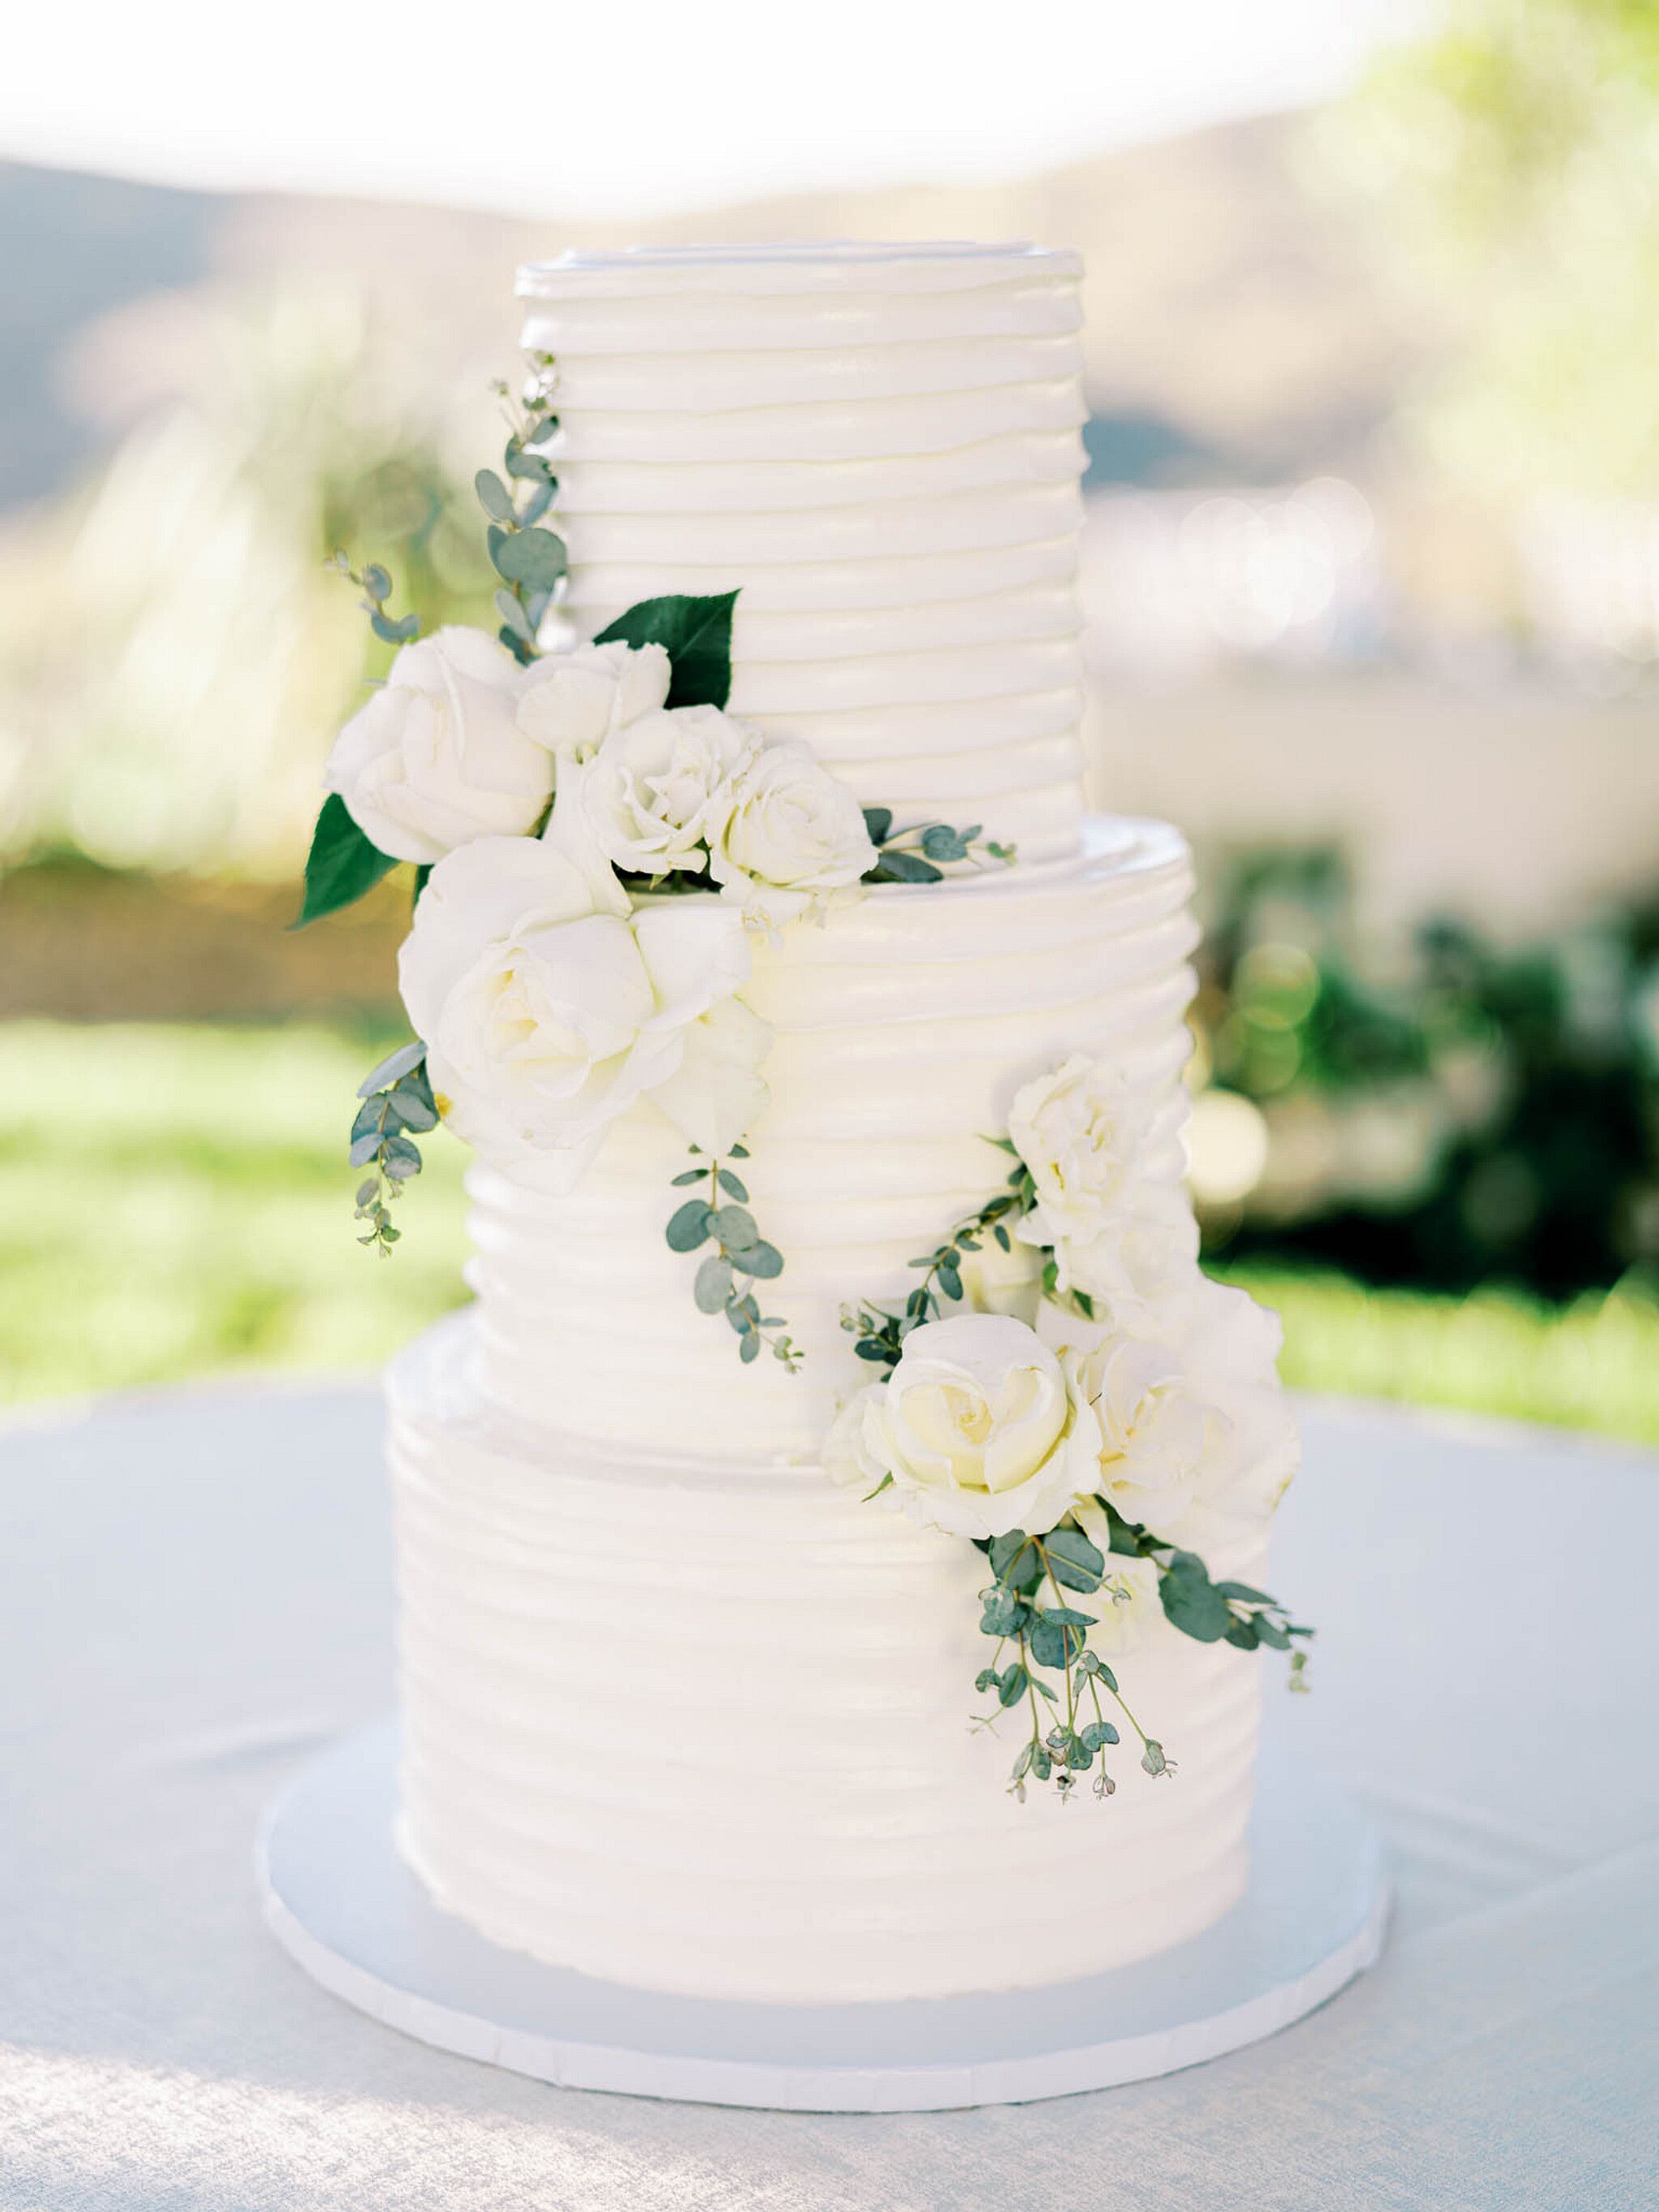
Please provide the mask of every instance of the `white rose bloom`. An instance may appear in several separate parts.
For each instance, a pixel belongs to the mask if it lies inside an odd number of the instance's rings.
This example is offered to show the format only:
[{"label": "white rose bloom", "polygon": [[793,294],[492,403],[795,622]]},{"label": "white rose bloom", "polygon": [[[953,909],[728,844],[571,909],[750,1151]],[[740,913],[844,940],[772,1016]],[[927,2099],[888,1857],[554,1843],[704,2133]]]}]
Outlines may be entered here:
[{"label": "white rose bloom", "polygon": [[730,811],[709,844],[714,876],[753,921],[773,927],[799,916],[815,902],[823,907],[849,896],[877,858],[859,804],[849,791],[823,768],[805,744],[787,740],[761,747],[734,784]]},{"label": "white rose bloom", "polygon": [[510,1164],[551,1154],[589,1156],[608,1125],[647,1092],[707,1151],[726,1150],[757,1109],[755,1066],[770,1039],[765,1024],[720,1012],[748,975],[750,955],[740,918],[710,898],[631,912],[614,878],[588,874],[566,854],[539,840],[483,839],[459,849],[434,869],[399,957],[400,988],[413,1024],[428,1043],[428,1069],[450,1126],[494,1164]]},{"label": "white rose bloom", "polygon": [[619,868],[652,875],[703,866],[702,847],[720,835],[732,805],[732,787],[761,745],[758,733],[710,705],[647,713],[610,734],[581,777],[582,805],[595,841],[608,860]]},{"label": "white rose bloom", "polygon": [[560,760],[588,758],[613,732],[664,707],[672,678],[667,651],[655,643],[636,647],[618,641],[546,655],[531,664],[519,677],[518,726],[526,737]]},{"label": "white rose bloom", "polygon": [[889,1382],[866,1388],[842,1412],[825,1446],[826,1464],[834,1479],[872,1489],[890,1474],[897,1501],[921,1524],[981,1540],[1018,1528],[1043,1533],[1055,1526],[1092,1478],[1093,1459],[1075,1449],[1073,1413],[1060,1363],[1028,1326],[1007,1316],[960,1315],[914,1329]]},{"label": "white rose bloom", "polygon": [[1032,1242],[1057,1246],[1066,1240],[1088,1242],[1110,1228],[1114,1219],[1130,1210],[1145,1180],[1145,1162],[1163,1102],[1158,1090],[1146,1084],[1132,1085],[1121,1071],[1098,1058],[1076,1054],[1058,1068],[1024,1085],[1012,1099],[1008,1119],[1008,1137],[1031,1172],[1037,1202],[1024,1229]]},{"label": "white rose bloom", "polygon": [[523,733],[515,718],[518,665],[498,642],[476,629],[452,625],[400,648],[385,682],[338,734],[325,770],[325,784],[340,794],[356,823],[380,850],[400,860],[430,865],[472,839],[526,834],[533,830],[552,794],[554,766],[547,753]]},{"label": "white rose bloom", "polygon": [[1298,1450],[1295,1419],[1277,1381],[1278,1322],[1243,1293],[1212,1281],[1194,1264],[1158,1298],[1128,1310],[1127,1319],[1091,1323],[1049,1303],[1038,1314],[1037,1332],[1060,1357],[1096,1467],[1089,1488],[1110,1500],[1125,1518],[1142,1523],[1168,1540],[1196,1547],[1237,1534],[1238,1521],[1258,1522],[1272,1514],[1297,1468]]},{"label": "white rose bloom", "polygon": [[1121,1323],[1159,1306],[1195,1273],[1200,1235],[1188,1199],[1178,1188],[1145,1184],[1135,1193],[1127,1209],[1086,1242],[1066,1237],[1054,1249],[1059,1289],[1081,1291],[1092,1300],[1099,1312]]}]

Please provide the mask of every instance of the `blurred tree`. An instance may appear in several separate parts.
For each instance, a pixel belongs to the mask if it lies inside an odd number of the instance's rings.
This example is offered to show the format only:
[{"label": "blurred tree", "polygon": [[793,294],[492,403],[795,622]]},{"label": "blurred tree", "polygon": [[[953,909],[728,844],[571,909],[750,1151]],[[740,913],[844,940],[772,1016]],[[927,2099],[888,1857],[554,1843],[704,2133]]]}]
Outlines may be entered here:
[{"label": "blurred tree", "polygon": [[374,320],[351,287],[317,285],[157,297],[108,346],[140,399],[116,453],[68,503],[24,519],[0,545],[0,853],[70,848],[112,866],[280,873],[295,869],[316,807],[319,769],[332,732],[360,700],[366,666],[379,673],[389,655],[370,641],[350,591],[321,566],[333,545],[395,563],[400,601],[434,622],[488,605],[489,582],[469,497],[457,499],[451,426],[426,385],[419,356]]},{"label": "blurred tree", "polygon": [[1464,334],[1457,362],[1422,409],[1421,426],[1442,461],[1492,486],[1595,497],[1659,493],[1659,386],[1652,368],[1653,333],[1659,328],[1659,8],[1653,0],[1441,0],[1425,34],[1384,54],[1357,95],[1328,118],[1320,132],[1328,159],[1379,200],[1391,239]]}]

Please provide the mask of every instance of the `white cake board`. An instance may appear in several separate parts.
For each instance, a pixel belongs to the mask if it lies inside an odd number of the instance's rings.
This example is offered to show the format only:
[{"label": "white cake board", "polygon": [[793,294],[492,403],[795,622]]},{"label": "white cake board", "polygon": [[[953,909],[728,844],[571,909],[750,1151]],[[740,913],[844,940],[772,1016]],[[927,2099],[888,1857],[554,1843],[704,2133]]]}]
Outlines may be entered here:
[{"label": "white cake board", "polygon": [[[309,1764],[272,1807],[258,1855],[265,1916],[278,1941],[319,1983],[380,2021],[435,2046],[559,2085],[741,2106],[866,2112],[933,2110],[1034,2100],[1118,2085],[1176,2070],[1259,2040],[1313,2010],[1376,1959],[1387,1913],[1387,1894],[1375,1832],[1345,1793],[1316,1771],[1268,1750],[1262,1761],[1253,1823],[1253,1875],[1244,1899],[1216,1926],[1176,1948],[1121,1969],[1043,1988],[939,2000],[796,2006],[688,1999],[608,1984],[498,1948],[436,1906],[393,1849],[398,1727],[390,1720],[343,1740]],[[1110,1819],[1110,1809],[1083,1802],[1073,1816]]]}]

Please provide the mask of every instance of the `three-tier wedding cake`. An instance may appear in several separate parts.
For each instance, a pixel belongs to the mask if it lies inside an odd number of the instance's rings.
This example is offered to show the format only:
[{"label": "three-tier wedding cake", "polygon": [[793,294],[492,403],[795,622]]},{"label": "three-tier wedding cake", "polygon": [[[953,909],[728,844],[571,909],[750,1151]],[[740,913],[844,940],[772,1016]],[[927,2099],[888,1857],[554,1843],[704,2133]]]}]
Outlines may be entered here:
[{"label": "three-tier wedding cake", "polygon": [[418,1039],[368,1095],[354,1156],[374,1170],[358,1202],[382,1249],[419,1130],[440,1115],[473,1146],[471,1305],[397,1361],[390,1380],[401,1597],[402,1853],[440,1905],[501,1946],[636,1989],[797,2003],[932,1997],[1066,1981],[1157,1953],[1215,1923],[1244,1890],[1262,1644],[1298,1657],[1296,1629],[1261,1588],[1269,1517],[1296,1461],[1267,1316],[1202,1275],[1181,1176],[1193,926],[1188,854],[1167,825],[1085,815],[1076,572],[1084,406],[1077,258],[1024,245],[794,246],[573,253],[522,272],[532,379],[500,474],[478,480],[501,585],[500,636],[392,622],[384,570],[359,580],[400,656],[331,766],[339,834],[423,869],[401,975]]}]

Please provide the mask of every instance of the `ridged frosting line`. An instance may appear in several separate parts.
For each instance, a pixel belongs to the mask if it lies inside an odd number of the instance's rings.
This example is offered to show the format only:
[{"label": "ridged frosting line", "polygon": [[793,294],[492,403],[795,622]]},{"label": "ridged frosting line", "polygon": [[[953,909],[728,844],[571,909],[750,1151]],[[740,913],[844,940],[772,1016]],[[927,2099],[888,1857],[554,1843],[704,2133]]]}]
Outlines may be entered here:
[{"label": "ridged frosting line", "polygon": [[[1164,1948],[1218,1918],[1242,1890],[1259,1693],[1255,1662],[1225,1647],[1194,1645],[1155,1619],[1133,1661],[1135,1701],[1183,1765],[1176,1780],[1152,1781],[1124,1754],[1110,1802],[1014,1804],[1004,1790],[1012,1740],[967,1728],[981,1652],[974,1594],[984,1570],[973,1549],[860,1502],[808,1468],[762,1486],[709,1454],[635,1460],[494,1414],[469,1383],[468,1322],[459,1317],[431,1332],[395,1365],[391,1382],[406,1741],[401,1847],[441,1903],[499,1942],[606,1978],[702,1996],[801,2002],[933,1996],[1054,1979],[1043,1941],[1057,1893],[1109,1897],[1112,1910],[1073,1917],[1066,1971],[1087,1974]],[[1216,1559],[1216,1571],[1261,1580],[1263,1545],[1254,1534]],[[616,1637],[616,1606],[630,1601],[642,1625],[633,1640]]]}]

